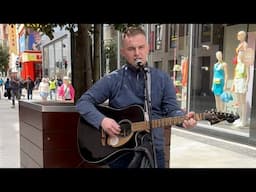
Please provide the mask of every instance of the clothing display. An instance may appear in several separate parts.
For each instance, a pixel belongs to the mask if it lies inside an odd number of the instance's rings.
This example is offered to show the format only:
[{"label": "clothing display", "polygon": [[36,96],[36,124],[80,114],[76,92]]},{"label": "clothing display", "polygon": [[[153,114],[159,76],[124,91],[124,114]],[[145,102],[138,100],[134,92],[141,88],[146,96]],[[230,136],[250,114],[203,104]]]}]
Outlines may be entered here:
[{"label": "clothing display", "polygon": [[214,65],[214,72],[213,85],[212,90],[215,96],[216,95],[221,95],[223,92],[225,76],[224,70],[222,66],[222,63],[217,63],[215,64]]}]

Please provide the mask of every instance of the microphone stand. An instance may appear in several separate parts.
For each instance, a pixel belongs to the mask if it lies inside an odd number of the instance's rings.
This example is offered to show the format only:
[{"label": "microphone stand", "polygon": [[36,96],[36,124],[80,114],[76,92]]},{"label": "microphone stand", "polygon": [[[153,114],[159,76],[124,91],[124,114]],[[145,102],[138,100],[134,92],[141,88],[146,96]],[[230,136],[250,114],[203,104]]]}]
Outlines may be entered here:
[{"label": "microphone stand", "polygon": [[[146,111],[148,116],[148,120],[150,133],[152,144],[152,151],[153,159],[154,163],[153,168],[157,168],[156,153],[154,143],[154,139],[152,131],[152,108],[151,97],[149,93],[149,89],[151,86],[149,88],[149,84],[150,83],[148,77],[149,74],[150,76],[148,67],[147,67],[140,65],[139,66],[141,71],[142,69],[144,73],[145,87],[145,103]],[[151,93],[151,90],[150,91]]]}]

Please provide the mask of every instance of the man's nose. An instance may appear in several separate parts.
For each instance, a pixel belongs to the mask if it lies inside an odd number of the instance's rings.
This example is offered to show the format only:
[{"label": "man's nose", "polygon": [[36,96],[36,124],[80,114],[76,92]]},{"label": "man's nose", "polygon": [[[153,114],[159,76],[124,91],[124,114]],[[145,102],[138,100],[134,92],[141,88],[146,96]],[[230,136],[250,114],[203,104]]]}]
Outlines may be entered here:
[{"label": "man's nose", "polygon": [[136,48],[135,50],[135,54],[138,55],[139,55],[139,48]]}]

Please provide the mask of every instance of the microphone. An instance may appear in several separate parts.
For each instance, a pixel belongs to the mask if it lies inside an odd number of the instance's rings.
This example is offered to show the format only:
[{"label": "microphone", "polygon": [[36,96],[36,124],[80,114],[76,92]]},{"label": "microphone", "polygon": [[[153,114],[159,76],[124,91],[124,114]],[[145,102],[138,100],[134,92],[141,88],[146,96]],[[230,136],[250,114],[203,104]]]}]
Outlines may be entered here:
[{"label": "microphone", "polygon": [[141,59],[135,59],[135,63],[137,67],[138,67],[140,71],[148,72],[148,68],[144,65],[143,64]]},{"label": "microphone", "polygon": [[136,66],[140,67],[138,68],[143,68],[144,66],[141,59],[135,59],[135,62]]}]

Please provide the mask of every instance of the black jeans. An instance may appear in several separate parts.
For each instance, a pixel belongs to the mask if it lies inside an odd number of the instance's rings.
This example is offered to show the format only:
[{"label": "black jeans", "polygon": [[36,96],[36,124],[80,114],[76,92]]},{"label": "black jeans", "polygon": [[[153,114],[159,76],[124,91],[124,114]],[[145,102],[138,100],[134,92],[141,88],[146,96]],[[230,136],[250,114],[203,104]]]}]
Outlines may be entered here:
[{"label": "black jeans", "polygon": [[31,89],[27,89],[27,97],[28,101],[30,98],[32,101],[32,96],[33,90]]}]

